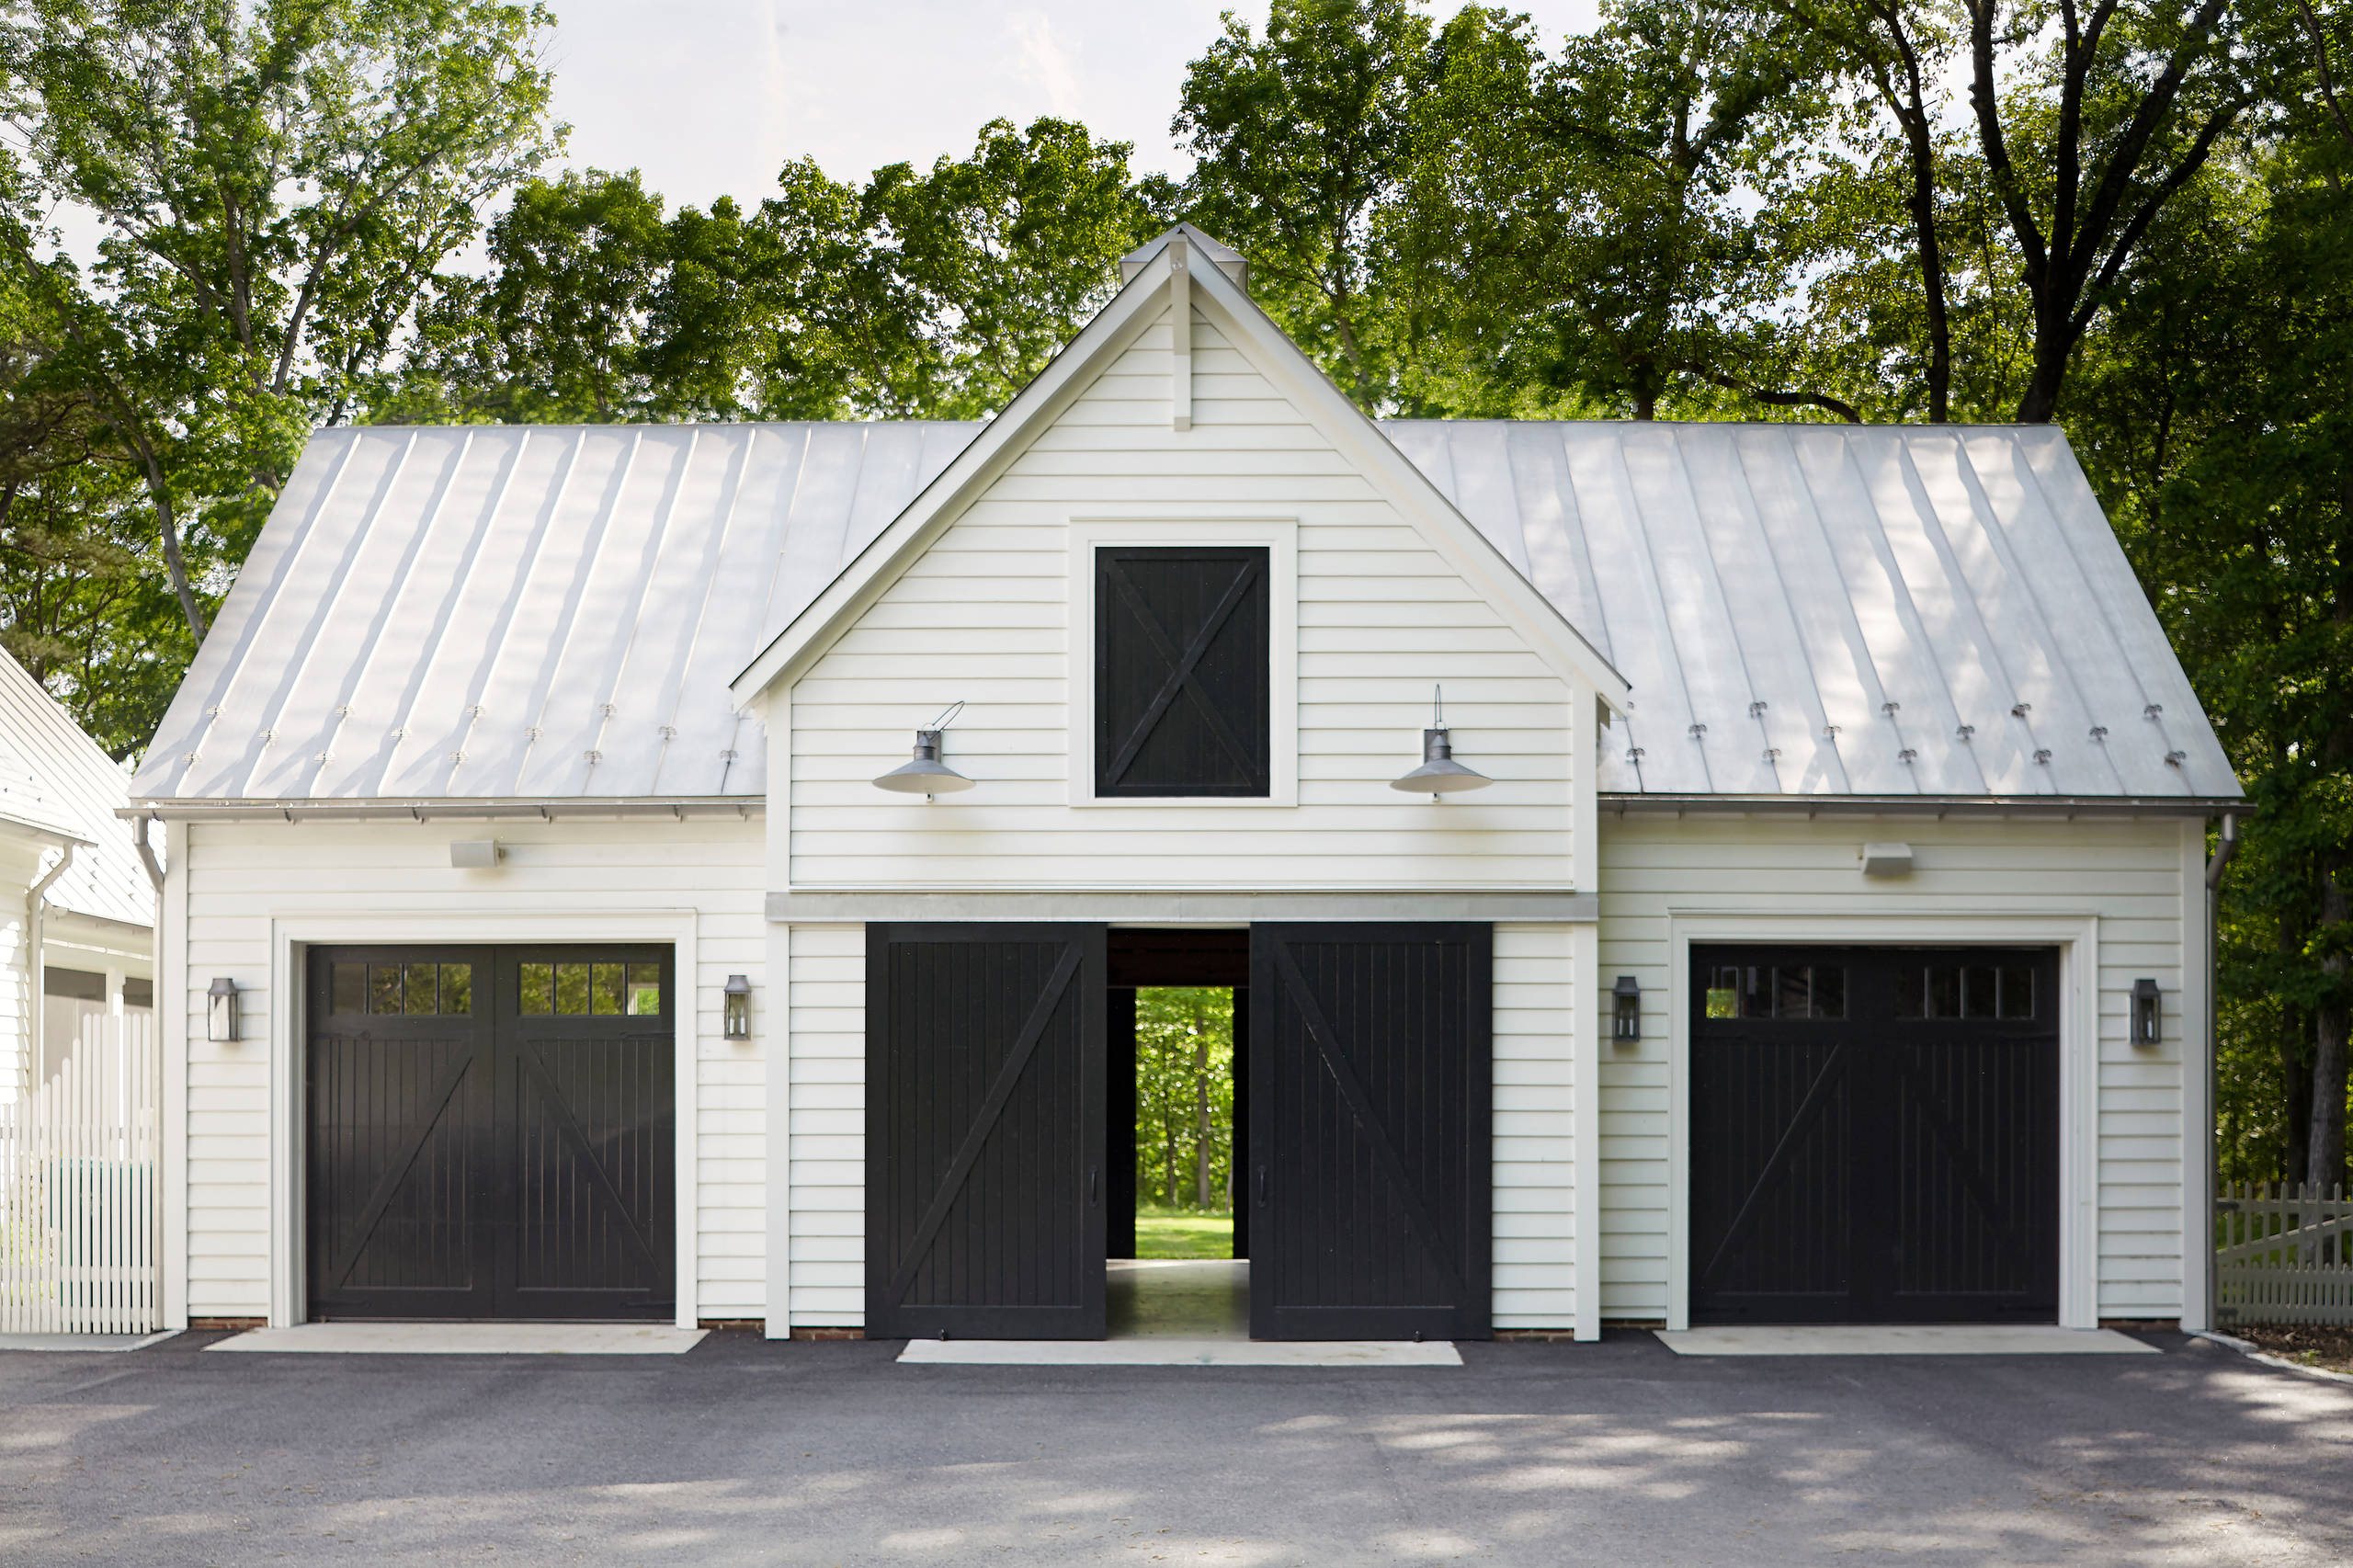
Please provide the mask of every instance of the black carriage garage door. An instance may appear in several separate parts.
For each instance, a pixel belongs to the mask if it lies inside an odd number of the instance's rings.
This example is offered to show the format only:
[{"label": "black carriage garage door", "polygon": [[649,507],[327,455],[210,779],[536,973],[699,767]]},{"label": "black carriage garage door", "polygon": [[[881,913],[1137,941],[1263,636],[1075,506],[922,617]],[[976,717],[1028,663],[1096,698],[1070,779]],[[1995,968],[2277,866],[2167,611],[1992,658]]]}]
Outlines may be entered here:
[{"label": "black carriage garage door", "polygon": [[667,947],[445,948],[314,948],[309,958],[306,1185],[309,1310],[313,1317],[664,1319],[675,1312],[673,962]]},{"label": "black carriage garage door", "polygon": [[1694,949],[1692,953],[1690,1197],[1691,1316],[1695,1323],[1837,1322],[2052,1322],[2057,1304],[2059,1008],[2057,956],[2052,949]]}]

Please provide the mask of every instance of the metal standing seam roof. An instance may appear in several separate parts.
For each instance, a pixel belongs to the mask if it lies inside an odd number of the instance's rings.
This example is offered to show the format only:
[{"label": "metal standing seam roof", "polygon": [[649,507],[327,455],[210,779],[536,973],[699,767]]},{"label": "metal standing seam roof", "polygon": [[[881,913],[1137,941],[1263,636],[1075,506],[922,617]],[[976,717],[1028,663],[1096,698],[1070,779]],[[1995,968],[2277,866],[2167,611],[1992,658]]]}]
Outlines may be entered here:
[{"label": "metal standing seam roof", "polygon": [[[1604,744],[1605,791],[1745,796],[2232,797],[2237,781],[2061,432],[2053,428],[1403,420],[1381,429],[1631,682],[1635,699]],[[142,801],[762,797],[766,750],[731,704],[727,683],[953,460],[979,424],[902,423],[336,428],[314,436],[131,787]]]},{"label": "metal standing seam roof", "polygon": [[0,652],[0,817],[46,836],[58,835],[77,841],[74,861],[45,892],[50,906],[141,926],[153,926],[153,886],[136,851],[132,828],[115,814],[129,800],[129,776],[14,658]]}]

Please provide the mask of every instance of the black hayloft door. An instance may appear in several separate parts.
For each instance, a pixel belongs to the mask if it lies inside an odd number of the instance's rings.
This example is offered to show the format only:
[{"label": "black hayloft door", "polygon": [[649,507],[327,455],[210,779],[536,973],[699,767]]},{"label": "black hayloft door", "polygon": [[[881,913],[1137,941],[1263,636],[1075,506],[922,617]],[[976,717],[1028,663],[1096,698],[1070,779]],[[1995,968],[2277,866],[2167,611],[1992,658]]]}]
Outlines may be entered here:
[{"label": "black hayloft door", "polygon": [[310,954],[306,1150],[309,1312],[318,1317],[658,1319],[675,1312],[672,961],[667,948],[318,948]]},{"label": "black hayloft door", "polygon": [[1451,924],[1259,925],[1253,927],[1248,1120],[1252,1334],[1265,1339],[1487,1338],[1491,1322],[1491,927]]},{"label": "black hayloft door", "polygon": [[2059,966],[2052,949],[1695,949],[1691,954],[1691,1317],[1695,1323],[1836,1322],[2052,1322],[2057,1314]]},{"label": "black hayloft door", "polygon": [[1104,927],[1086,925],[873,925],[867,926],[867,1333],[870,1337],[1101,1338],[1105,1332],[1106,1196],[1106,975]]}]

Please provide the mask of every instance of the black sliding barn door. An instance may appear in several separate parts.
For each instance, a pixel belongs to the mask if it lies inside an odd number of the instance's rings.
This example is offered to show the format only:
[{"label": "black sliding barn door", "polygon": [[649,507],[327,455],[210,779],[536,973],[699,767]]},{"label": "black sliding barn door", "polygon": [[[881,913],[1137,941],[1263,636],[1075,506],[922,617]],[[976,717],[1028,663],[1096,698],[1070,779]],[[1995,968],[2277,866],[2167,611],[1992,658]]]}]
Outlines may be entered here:
[{"label": "black sliding barn door", "polygon": [[1261,925],[1253,926],[1248,1119],[1252,1334],[1261,1339],[1486,1338],[1491,1324],[1491,929],[1482,925]]},{"label": "black sliding barn door", "polygon": [[2058,1302],[2058,960],[2052,950],[1723,948],[1692,951],[1690,1175],[1691,1313],[1693,1322],[2052,1322]]},{"label": "black sliding barn door", "polygon": [[674,974],[667,948],[314,948],[308,973],[306,1204],[309,1311],[313,1317],[660,1319],[675,1312]]},{"label": "black sliding barn door", "polygon": [[867,1334],[870,1337],[1100,1338],[1106,1330],[1105,932],[1099,925],[874,925],[867,926]]}]

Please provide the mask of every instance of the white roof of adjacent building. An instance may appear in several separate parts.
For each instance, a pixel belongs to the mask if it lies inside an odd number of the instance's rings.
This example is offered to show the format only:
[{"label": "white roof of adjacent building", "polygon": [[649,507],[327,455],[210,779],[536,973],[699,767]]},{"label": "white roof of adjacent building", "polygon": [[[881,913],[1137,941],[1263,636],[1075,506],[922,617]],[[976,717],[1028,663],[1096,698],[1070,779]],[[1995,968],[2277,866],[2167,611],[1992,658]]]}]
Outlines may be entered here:
[{"label": "white roof of adjacent building", "polygon": [[131,826],[115,815],[129,801],[129,776],[16,659],[0,652],[0,820],[45,840],[74,842],[74,861],[46,892],[50,905],[146,927],[153,925],[153,886],[137,853]]},{"label": "white roof of adjacent building", "polygon": [[[1634,699],[1606,744],[1601,787],[1611,792],[1711,795],[2223,798],[2239,793],[2226,758],[2062,434],[2053,427],[1403,421],[1381,428],[1631,683]],[[367,801],[759,798],[766,755],[727,685],[971,441],[978,424],[904,423],[336,429],[314,436],[131,785],[144,801]]]}]

